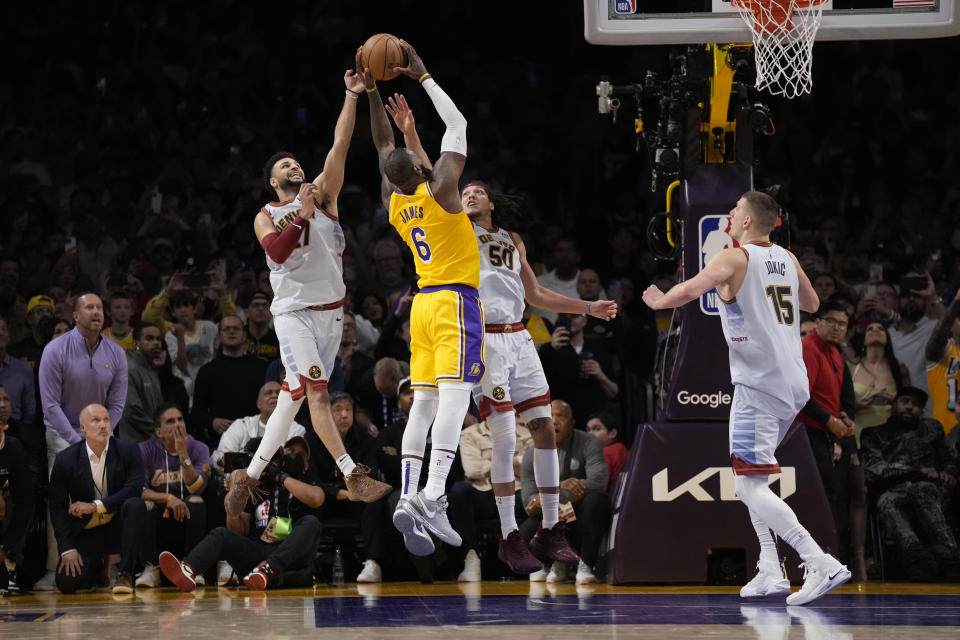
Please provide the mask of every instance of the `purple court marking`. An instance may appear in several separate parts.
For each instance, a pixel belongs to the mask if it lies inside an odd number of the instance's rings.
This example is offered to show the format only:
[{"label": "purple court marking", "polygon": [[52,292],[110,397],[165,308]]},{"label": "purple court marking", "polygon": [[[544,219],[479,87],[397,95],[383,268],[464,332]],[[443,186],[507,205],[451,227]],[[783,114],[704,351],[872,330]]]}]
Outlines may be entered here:
[{"label": "purple court marking", "polygon": [[10,614],[0,614],[0,624],[16,622],[52,622],[66,614],[63,612],[50,613],[26,612],[19,612]]},{"label": "purple court marking", "polygon": [[478,596],[415,596],[320,598],[314,600],[316,627],[388,627],[466,625],[634,624],[717,624],[738,625],[769,617],[786,620],[785,624],[805,624],[888,626],[960,626],[960,596],[932,595],[854,594],[830,595],[812,605],[788,608],[782,599],[747,601],[734,594],[584,594],[580,595],[534,596],[500,595]]}]

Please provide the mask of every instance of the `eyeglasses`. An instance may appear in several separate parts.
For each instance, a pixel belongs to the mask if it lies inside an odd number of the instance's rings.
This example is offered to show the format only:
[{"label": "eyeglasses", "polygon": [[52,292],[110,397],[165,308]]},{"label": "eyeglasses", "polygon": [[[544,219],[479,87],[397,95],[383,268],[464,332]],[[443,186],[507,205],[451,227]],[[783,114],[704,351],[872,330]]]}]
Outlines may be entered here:
[{"label": "eyeglasses", "polygon": [[818,319],[820,320],[829,326],[833,328],[840,329],[846,329],[848,325],[848,321],[843,321],[837,320],[833,318],[827,317],[823,317]]}]

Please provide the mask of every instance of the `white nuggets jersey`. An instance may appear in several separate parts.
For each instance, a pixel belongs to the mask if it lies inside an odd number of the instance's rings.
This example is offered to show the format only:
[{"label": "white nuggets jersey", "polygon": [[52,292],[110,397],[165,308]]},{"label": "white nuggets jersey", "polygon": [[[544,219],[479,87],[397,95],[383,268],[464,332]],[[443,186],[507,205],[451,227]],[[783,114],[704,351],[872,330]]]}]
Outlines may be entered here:
[{"label": "white nuggets jersey", "polygon": [[509,232],[501,228],[490,232],[474,223],[480,254],[479,294],[484,306],[484,321],[489,324],[511,324],[521,321],[525,303],[525,292],[520,275],[521,263],[517,247]]},{"label": "white nuggets jersey", "polygon": [[[344,233],[338,221],[317,206],[313,218],[306,221],[306,227],[297,246],[283,264],[275,263],[268,255],[266,261],[271,271],[270,281],[275,294],[270,310],[274,315],[307,308],[316,305],[331,304],[342,300],[346,294],[342,273],[342,255],[345,243]],[[298,195],[287,202],[267,204],[260,210],[270,216],[279,234],[298,216],[302,205]]]},{"label": "white nuggets jersey", "polygon": [[792,418],[809,399],[809,386],[799,333],[799,280],[795,264],[787,251],[775,244],[762,246],[750,244],[740,247],[748,256],[747,271],[742,284],[734,299],[719,306],[722,326],[728,346],[732,382],[762,393],[768,411],[783,419]]}]

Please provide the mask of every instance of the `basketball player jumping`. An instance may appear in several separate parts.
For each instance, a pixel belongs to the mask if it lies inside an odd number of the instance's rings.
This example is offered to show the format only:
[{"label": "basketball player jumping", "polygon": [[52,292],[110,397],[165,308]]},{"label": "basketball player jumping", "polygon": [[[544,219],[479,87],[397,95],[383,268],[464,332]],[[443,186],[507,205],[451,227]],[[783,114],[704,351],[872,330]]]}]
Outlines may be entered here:
[{"label": "basketball player jumping", "polygon": [[799,311],[816,311],[820,299],[793,254],[768,240],[779,216],[779,205],[768,195],[753,191],[744,193],[731,213],[729,234],[741,245],[718,252],[700,273],[665,293],[652,285],[643,294],[643,301],[653,309],[671,308],[690,302],[715,287],[721,301],[721,323],[729,349],[731,377],[735,390],[730,412],[730,453],[734,472],[736,493],[747,508],[760,541],[761,551],[757,574],[740,592],[741,598],[790,594],[790,586],[780,563],[774,534],[792,546],[802,558],[806,576],[801,589],[785,598],[788,605],[805,605],[847,581],[852,573],[834,557],[823,552],[786,503],[768,488],[768,475],[781,472],[774,453],[798,413],[810,396],[799,334]]},{"label": "basketball player jumping", "polygon": [[[408,549],[416,555],[429,555],[435,546],[427,531],[455,547],[462,541],[446,517],[445,483],[458,446],[463,419],[468,408],[472,386],[483,378],[483,310],[478,292],[480,260],[472,225],[462,209],[458,185],[466,159],[466,119],[426,70],[422,60],[407,42],[400,40],[409,64],[398,71],[420,82],[446,126],[440,156],[433,171],[428,170],[412,151],[395,147],[393,132],[379,94],[368,69],[363,69],[357,51],[357,68],[365,80],[370,103],[372,138],[378,152],[381,177],[381,196],[391,223],[411,249],[419,278],[419,292],[412,303],[410,323],[411,343],[411,386],[414,390],[414,400],[402,442],[402,496],[392,518]],[[421,492],[417,491],[426,437],[432,421],[432,450],[427,484]]]},{"label": "basketball player jumping", "polygon": [[[580,560],[566,540],[564,523],[559,520],[559,463],[556,448],[556,435],[550,408],[550,393],[540,360],[531,338],[521,321],[525,300],[533,305],[562,313],[587,314],[606,320],[616,317],[617,305],[611,301],[587,301],[570,298],[541,287],[526,259],[524,243],[517,233],[502,228],[502,223],[517,216],[517,202],[505,196],[494,196],[486,184],[475,182],[465,186],[461,193],[461,204],[472,222],[480,251],[480,294],[485,310],[485,359],[487,370],[482,382],[474,388],[481,414],[491,429],[493,448],[491,464],[491,482],[500,519],[502,536],[498,555],[515,573],[526,574],[540,570],[542,563],[556,562],[575,564]],[[513,460],[516,444],[515,410],[522,414],[534,438],[534,470],[543,520],[528,549],[520,535],[515,517],[515,483]],[[404,137],[407,148],[415,152],[428,169],[432,167],[417,133],[412,112],[403,96],[399,95],[389,99],[387,108]]]},{"label": "basketball player jumping", "polygon": [[326,158],[323,169],[313,182],[304,182],[303,169],[291,153],[275,153],[264,166],[264,177],[277,194],[278,202],[266,204],[256,216],[254,230],[267,255],[271,284],[275,294],[271,307],[286,374],[275,410],[268,421],[262,441],[248,468],[231,473],[225,505],[228,513],[234,515],[242,512],[248,496],[271,458],[287,439],[289,429],[306,395],[314,429],[344,475],[350,501],[373,502],[390,492],[390,485],[370,478],[366,467],[356,464],[347,453],[332,418],[327,385],[339,346],[342,330],[342,303],[345,293],[341,258],[345,242],[338,215],[337,198],[343,183],[345,161],[355,123],[357,100],[364,87],[363,78],[350,69],[344,75],[346,90],[343,106],[335,128],[333,145]]}]

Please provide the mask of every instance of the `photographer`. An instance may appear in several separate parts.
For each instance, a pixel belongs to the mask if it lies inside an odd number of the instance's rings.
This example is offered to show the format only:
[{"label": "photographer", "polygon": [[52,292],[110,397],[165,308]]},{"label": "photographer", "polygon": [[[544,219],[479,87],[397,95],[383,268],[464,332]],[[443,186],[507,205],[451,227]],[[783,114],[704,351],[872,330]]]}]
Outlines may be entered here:
[{"label": "photographer", "polygon": [[261,498],[256,505],[248,503],[245,511],[235,516],[228,516],[228,527],[215,528],[181,561],[168,550],[160,554],[159,562],[162,573],[182,591],[191,593],[197,586],[197,578],[221,560],[225,560],[242,575],[244,584],[251,590],[263,590],[269,587],[312,586],[312,565],[317,547],[321,524],[314,511],[326,501],[316,473],[310,465],[310,448],[302,437],[294,437],[285,444],[282,457],[278,454],[261,475]]},{"label": "photographer", "polygon": [[553,397],[567,400],[573,408],[574,418],[577,424],[586,425],[589,416],[597,412],[611,410],[611,403],[619,394],[619,385],[609,377],[608,372],[612,374],[613,368],[609,354],[602,351],[595,353],[585,346],[583,331],[588,319],[582,315],[561,314],[557,321],[557,327],[552,334],[550,343],[541,346],[539,354]]}]

